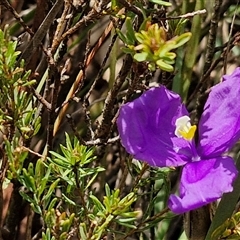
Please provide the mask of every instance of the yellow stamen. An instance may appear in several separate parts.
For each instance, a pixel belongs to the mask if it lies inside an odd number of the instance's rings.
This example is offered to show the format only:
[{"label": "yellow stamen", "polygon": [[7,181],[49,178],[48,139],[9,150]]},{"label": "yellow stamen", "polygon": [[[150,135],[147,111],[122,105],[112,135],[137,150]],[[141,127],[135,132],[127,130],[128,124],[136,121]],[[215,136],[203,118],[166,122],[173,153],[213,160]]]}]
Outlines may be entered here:
[{"label": "yellow stamen", "polygon": [[183,116],[177,119],[175,124],[176,126],[175,134],[177,137],[181,137],[187,140],[192,140],[194,136],[197,127],[195,126],[197,125],[193,125],[193,127],[190,122],[190,118],[187,116]]},{"label": "yellow stamen", "polygon": [[185,131],[179,130],[179,132],[183,138],[185,138],[187,140],[192,140],[194,136],[196,129],[197,128],[196,125],[191,126],[188,130],[189,131]]}]

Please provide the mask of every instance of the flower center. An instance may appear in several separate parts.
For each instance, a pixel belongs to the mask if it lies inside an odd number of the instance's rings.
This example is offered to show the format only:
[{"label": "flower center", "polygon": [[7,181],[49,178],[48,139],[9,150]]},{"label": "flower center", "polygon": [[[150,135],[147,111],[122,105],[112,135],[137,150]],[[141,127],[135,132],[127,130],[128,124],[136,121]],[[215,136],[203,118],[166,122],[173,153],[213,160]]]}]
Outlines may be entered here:
[{"label": "flower center", "polygon": [[175,123],[176,127],[175,131],[175,135],[180,138],[183,138],[187,140],[192,140],[194,136],[196,129],[196,125],[191,126],[190,119],[188,116],[183,116],[179,118],[178,118]]}]

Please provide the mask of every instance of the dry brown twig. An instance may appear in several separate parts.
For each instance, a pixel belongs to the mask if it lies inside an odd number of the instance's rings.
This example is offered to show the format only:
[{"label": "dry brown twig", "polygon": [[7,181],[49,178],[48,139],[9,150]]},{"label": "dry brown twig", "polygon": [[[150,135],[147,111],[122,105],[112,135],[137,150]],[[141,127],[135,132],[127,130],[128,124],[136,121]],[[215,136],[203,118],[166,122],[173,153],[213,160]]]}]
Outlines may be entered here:
[{"label": "dry brown twig", "polygon": [[[77,76],[75,81],[72,86],[63,104],[61,105],[63,106],[59,113],[57,117],[54,126],[53,135],[54,137],[58,129],[65,114],[69,104],[69,99],[71,99],[75,93],[78,88],[79,85],[83,78],[83,70],[80,70]],[[86,61],[85,68],[87,68],[94,57],[99,48],[101,47],[105,40],[107,38],[114,26],[112,21],[111,21],[99,39],[90,52],[88,56]],[[120,13],[123,13],[124,9],[122,9],[121,8]]]}]

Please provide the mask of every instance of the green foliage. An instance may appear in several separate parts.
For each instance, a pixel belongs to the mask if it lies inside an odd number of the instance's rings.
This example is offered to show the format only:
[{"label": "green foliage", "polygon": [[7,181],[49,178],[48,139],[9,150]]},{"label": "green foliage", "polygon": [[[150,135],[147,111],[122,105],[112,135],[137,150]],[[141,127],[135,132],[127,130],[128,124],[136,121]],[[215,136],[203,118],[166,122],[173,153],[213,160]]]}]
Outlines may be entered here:
[{"label": "green foliage", "polygon": [[24,162],[28,156],[28,152],[22,147],[26,141],[36,135],[40,127],[41,118],[36,115],[36,109],[33,105],[33,97],[30,88],[35,84],[35,80],[31,80],[30,75],[31,71],[24,71],[24,61],[21,62],[19,67],[17,63],[17,57],[19,56],[20,52],[16,50],[17,43],[10,40],[7,30],[3,31],[0,30],[0,108],[0,130],[3,137],[5,148],[6,156],[9,161],[8,179],[18,178],[21,173]]},{"label": "green foliage", "polygon": [[[121,39],[128,47],[123,48],[123,52],[132,54],[134,59],[138,62],[148,62],[148,67],[152,72],[157,68],[161,69],[168,72],[172,72],[174,69],[172,65],[175,63],[176,53],[171,51],[178,48],[185,44],[189,40],[191,36],[190,32],[186,33],[176,36],[169,40],[167,38],[167,34],[163,27],[159,27],[159,24],[153,24],[147,27],[147,30],[142,30],[139,32],[135,33],[132,26],[131,21],[128,17],[126,20],[126,36],[120,31],[118,29],[118,34]],[[135,42],[139,43],[137,46]]]},{"label": "green foliage", "polygon": [[36,134],[40,126],[40,122],[39,117],[35,119],[35,115],[36,109],[31,106],[32,100],[32,95],[29,87],[35,84],[35,80],[30,80],[30,71],[25,72],[24,67],[24,61],[21,61],[20,66],[17,66],[17,58],[20,53],[19,51],[16,51],[17,42],[9,41],[8,37],[7,32],[0,31],[0,46],[1,50],[0,55],[0,118],[1,130],[4,131],[4,127],[9,127],[7,126],[13,125],[19,133],[22,136],[27,139]]},{"label": "green foliage", "polygon": [[[89,196],[92,201],[93,206],[93,210],[89,217],[94,224],[93,232],[89,238],[89,239],[96,240],[101,239],[102,235],[106,234],[107,230],[108,231],[112,232],[111,227],[112,224],[116,223],[125,227],[130,228],[135,228],[135,220],[137,219],[138,211],[131,211],[131,205],[137,200],[136,194],[132,192],[127,195],[121,199],[119,195],[120,195],[120,190],[118,189],[111,191],[108,185],[105,185],[105,189],[106,195],[103,199],[103,204],[96,196],[92,195]],[[87,233],[85,224],[80,224],[80,233],[81,239],[86,239]]]},{"label": "green foliage", "polygon": [[240,212],[238,212],[235,214],[230,218],[229,218],[220,226],[212,233],[211,239],[214,240],[226,239],[231,240],[235,240],[240,239]]},{"label": "green foliage", "polygon": [[19,180],[25,188],[23,188],[20,192],[23,198],[29,202],[36,213],[43,215],[45,210],[51,210],[53,206],[56,201],[53,194],[55,191],[60,180],[59,178],[54,181],[51,180],[52,166],[46,167],[42,159],[39,159],[34,167],[32,163],[28,164],[28,169],[23,168],[22,173],[19,177]]},{"label": "green foliage", "polygon": [[157,24],[153,24],[148,27],[147,31],[142,30],[140,33],[135,34],[137,40],[140,44],[133,49],[138,52],[134,54],[134,59],[140,62],[145,61],[149,62],[148,66],[151,70],[155,70],[156,65],[162,70],[170,72],[174,70],[173,66],[172,66],[175,62],[176,55],[172,50],[176,49],[186,43],[191,37],[191,33],[185,33],[168,40],[166,34],[165,30]]},{"label": "green foliage", "polygon": [[[32,163],[29,164],[27,169],[23,168],[22,173],[19,178],[19,180],[25,188],[20,192],[21,196],[31,204],[33,210],[42,216],[46,225],[46,232],[43,233],[43,239],[53,239],[59,235],[59,239],[64,239],[68,232],[74,227],[76,218],[83,220],[79,227],[79,233],[82,239],[100,239],[110,230],[113,223],[121,225],[128,228],[135,228],[134,222],[139,212],[131,210],[131,205],[135,202],[137,198],[136,194],[132,192],[120,199],[120,189],[111,191],[108,185],[105,186],[106,196],[104,196],[102,203],[90,190],[91,186],[94,180],[100,172],[104,171],[102,167],[88,168],[87,165],[95,161],[94,150],[85,146],[80,145],[79,141],[75,137],[72,143],[68,134],[66,134],[66,146],[61,145],[61,153],[51,152],[52,157],[48,157],[48,163],[41,159],[39,159],[34,167]],[[88,229],[94,222],[94,227],[89,234]],[[57,191],[61,191],[61,197],[57,195]],[[63,203],[68,207],[68,211],[64,207]],[[88,196],[84,194],[91,192]],[[57,205],[62,206],[56,208]],[[76,210],[73,212],[70,210]]]},{"label": "green foliage", "polygon": [[[0,200],[8,213],[3,222],[3,232],[15,232],[15,236],[5,237],[9,239],[19,239],[18,233],[25,228],[27,233],[36,228],[35,217],[39,216],[43,225],[37,226],[38,236],[30,236],[34,239],[53,240],[74,238],[84,240],[111,239],[164,239],[172,231],[176,233],[183,231],[183,225],[189,226],[195,235],[194,221],[187,224],[168,210],[167,203],[170,195],[176,188],[178,174],[175,168],[150,168],[146,163],[134,160],[125,152],[117,138],[118,134],[115,124],[119,106],[154,85],[161,84],[179,93],[188,106],[193,112],[194,120],[198,121],[201,115],[205,97],[201,94],[209,92],[212,83],[218,81],[225,70],[239,66],[239,47],[238,20],[239,6],[235,3],[224,4],[216,10],[219,4],[205,0],[187,1],[136,0],[126,1],[60,1],[52,12],[54,1],[40,1],[29,6],[26,0],[22,6],[14,1],[2,1],[1,23],[0,42],[0,183],[5,188],[10,184],[14,192],[7,203],[0,195]],[[224,195],[218,207],[206,240],[229,239],[240,239],[239,226],[240,218],[238,212],[231,217],[239,198],[239,184],[232,193]],[[26,228],[18,222],[13,224],[15,206],[19,204],[19,212],[23,205],[18,202],[19,198],[35,213],[34,221],[29,214]],[[23,21],[11,13],[6,5],[10,2]],[[67,122],[63,110],[67,108]],[[59,123],[55,133],[50,132]],[[187,239],[183,234],[178,239]],[[202,9],[207,9],[204,15]],[[123,48],[118,48],[123,42]]]},{"label": "green foliage", "polygon": [[90,149],[85,146],[81,145],[76,137],[74,139],[72,144],[69,136],[66,132],[66,146],[60,145],[61,150],[63,155],[56,152],[50,151],[52,157],[47,159],[54,165],[54,169],[55,175],[60,177],[63,181],[68,183],[66,191],[70,193],[77,187],[83,190],[83,191],[87,189],[93,182],[96,178],[98,174],[104,170],[104,168],[100,167],[91,168],[86,166],[97,159],[94,155],[94,149],[90,147]]}]

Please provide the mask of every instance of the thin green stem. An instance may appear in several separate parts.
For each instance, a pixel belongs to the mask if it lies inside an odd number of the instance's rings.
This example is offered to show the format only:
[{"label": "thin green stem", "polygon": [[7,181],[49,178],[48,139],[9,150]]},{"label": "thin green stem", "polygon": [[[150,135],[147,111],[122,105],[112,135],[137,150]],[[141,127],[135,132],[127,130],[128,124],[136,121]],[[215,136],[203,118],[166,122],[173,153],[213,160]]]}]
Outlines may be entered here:
[{"label": "thin green stem", "polygon": [[[201,31],[201,17],[202,16],[198,15],[193,18],[193,20],[191,29],[192,35],[192,36],[188,44],[183,64],[182,74],[183,84],[183,100],[185,101],[187,100],[188,92],[190,85],[192,76],[193,66],[194,66],[198,51],[199,42]],[[204,0],[196,0],[195,11],[196,11],[200,10],[204,8]]]},{"label": "thin green stem", "polygon": [[[113,86],[115,80],[116,70],[117,60],[118,44],[116,40],[112,48],[112,50],[110,56],[110,71],[109,84],[109,88],[110,90]],[[116,34],[114,30],[112,30],[112,33],[111,34],[113,38],[115,34]]]},{"label": "thin green stem", "polygon": [[182,75],[182,67],[184,55],[183,47],[180,47],[177,51],[177,55],[175,67],[176,73],[175,77],[174,75],[172,90],[177,93],[182,97],[182,88],[183,84]]},{"label": "thin green stem", "polygon": [[188,0],[186,0],[182,2],[182,14],[186,14],[189,10],[190,1]]}]

